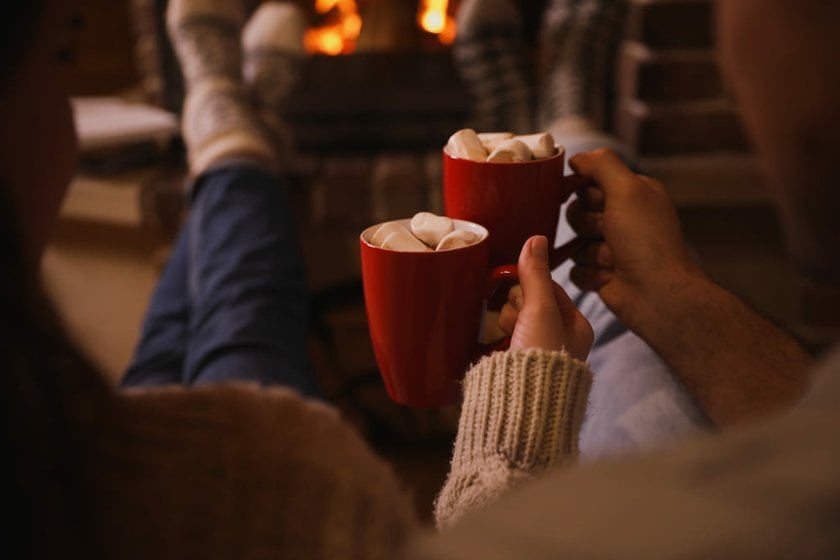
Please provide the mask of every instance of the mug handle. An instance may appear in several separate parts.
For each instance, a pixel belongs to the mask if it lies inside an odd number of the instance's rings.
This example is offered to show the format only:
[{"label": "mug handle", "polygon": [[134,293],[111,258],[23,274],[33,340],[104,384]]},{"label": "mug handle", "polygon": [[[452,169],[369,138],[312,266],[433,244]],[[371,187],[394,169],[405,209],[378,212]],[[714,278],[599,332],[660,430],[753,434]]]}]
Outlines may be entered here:
[{"label": "mug handle", "polygon": [[[553,248],[549,252],[549,269],[553,270],[570,258],[582,247],[583,241],[578,238],[573,239],[558,247]],[[567,197],[585,187],[595,185],[594,180],[575,173],[563,177],[562,186],[567,193]]]},{"label": "mug handle", "polygon": [[[498,293],[500,289],[506,286],[509,289],[519,282],[517,265],[510,265],[500,265],[491,270],[488,280],[487,287],[485,293],[485,301],[491,301]],[[496,351],[506,350],[510,344],[510,336],[506,336],[498,340],[488,344],[479,344],[478,355],[481,356],[489,354]]]},{"label": "mug handle", "polygon": [[549,269],[552,271],[564,262],[574,256],[583,245],[584,241],[577,237],[559,246],[554,248],[549,251]]}]

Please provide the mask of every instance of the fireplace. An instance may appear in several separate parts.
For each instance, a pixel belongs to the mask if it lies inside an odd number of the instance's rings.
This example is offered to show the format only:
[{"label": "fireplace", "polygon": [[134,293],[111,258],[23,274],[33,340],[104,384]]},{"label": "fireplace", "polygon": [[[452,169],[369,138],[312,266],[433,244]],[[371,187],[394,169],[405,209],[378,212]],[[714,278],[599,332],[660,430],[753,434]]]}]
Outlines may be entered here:
[{"label": "fireplace", "polygon": [[[454,13],[460,0],[296,0],[296,4],[308,13],[312,24],[304,39],[310,54],[304,58],[298,86],[291,96],[287,118],[294,132],[297,145],[303,151],[333,152],[338,151],[421,150],[440,146],[451,132],[463,125],[468,115],[470,100],[453,65],[449,45],[454,39]],[[152,101],[178,113],[184,96],[181,75],[164,30],[165,0],[135,0],[134,9],[138,35],[138,57],[145,88]],[[338,46],[335,34],[343,25],[357,31]],[[430,21],[431,32],[423,29],[423,21]],[[260,2],[249,0],[249,8],[254,9]],[[318,37],[323,40],[324,48],[316,48]]]},{"label": "fireplace", "polygon": [[307,3],[313,24],[304,36],[304,44],[310,55],[305,59],[300,82],[291,99],[288,118],[294,131],[297,145],[303,150],[350,151],[424,149],[441,146],[449,134],[463,124],[467,115],[469,102],[453,66],[449,48],[455,37],[454,13],[460,0],[314,0]]},{"label": "fireplace", "polygon": [[394,52],[386,53],[370,52],[338,57],[316,55],[306,58],[300,81],[291,98],[288,118],[295,133],[296,142],[301,150],[354,151],[420,149],[442,146],[449,134],[464,124],[469,108],[469,99],[447,53]]},{"label": "fireplace", "polygon": [[[453,19],[461,0],[294,0],[310,17],[311,31],[334,29],[344,21],[350,21],[348,42],[332,48],[333,55],[317,51],[305,57],[296,89],[292,92],[287,116],[298,152],[296,175],[302,227],[336,244],[306,254],[331,253],[330,260],[314,262],[310,278],[315,287],[358,275],[357,234],[364,227],[378,221],[409,216],[418,211],[442,212],[440,188],[441,149],[450,134],[468,124],[471,100],[455,68],[451,53]],[[164,31],[166,0],[133,0],[140,65],[149,99],[177,113],[180,109],[183,93],[180,71]],[[544,0],[519,1],[527,36],[534,37]],[[361,28],[352,23],[354,13],[361,17]],[[252,11],[260,2],[247,0]]]}]

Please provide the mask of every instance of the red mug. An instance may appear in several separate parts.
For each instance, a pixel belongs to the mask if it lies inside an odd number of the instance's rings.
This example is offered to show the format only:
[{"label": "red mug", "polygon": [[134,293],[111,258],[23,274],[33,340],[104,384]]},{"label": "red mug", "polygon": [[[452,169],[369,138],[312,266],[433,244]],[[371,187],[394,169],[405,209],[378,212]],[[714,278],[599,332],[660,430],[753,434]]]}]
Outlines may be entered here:
[{"label": "red mug", "polygon": [[[480,162],[454,157],[443,150],[443,179],[444,213],[448,217],[471,221],[485,226],[491,234],[490,263],[494,265],[517,261],[521,249],[526,240],[533,235],[544,235],[550,240],[554,239],[558,224],[561,206],[573,192],[590,183],[588,179],[575,175],[564,176],[565,155],[562,147],[554,156],[523,162]],[[581,244],[575,239],[550,251],[549,264],[554,268],[573,255]]]},{"label": "red mug", "polygon": [[[471,245],[450,250],[423,252],[402,252],[381,248],[370,243],[371,236],[381,224],[369,227],[360,234],[362,278],[368,326],[375,355],[388,394],[395,401],[406,406],[425,407],[441,406],[458,402],[461,392],[460,383],[470,363],[481,355],[499,347],[482,345],[479,341],[485,302],[500,286],[516,278],[516,266],[500,266],[491,270],[489,265],[490,241],[487,229],[478,224],[455,219],[455,229],[468,229],[480,235],[480,241]],[[401,220],[408,228],[410,220]]]}]

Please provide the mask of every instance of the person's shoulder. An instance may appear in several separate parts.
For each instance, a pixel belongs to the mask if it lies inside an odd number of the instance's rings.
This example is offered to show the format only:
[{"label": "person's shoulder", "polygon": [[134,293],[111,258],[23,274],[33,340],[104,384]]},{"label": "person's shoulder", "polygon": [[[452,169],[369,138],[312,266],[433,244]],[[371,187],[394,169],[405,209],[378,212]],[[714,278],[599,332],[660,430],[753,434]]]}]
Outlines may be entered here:
[{"label": "person's shoulder", "polygon": [[275,461],[295,470],[318,471],[327,477],[346,477],[369,480],[393,478],[390,467],[380,460],[354,425],[345,420],[337,409],[328,402],[305,397],[293,389],[282,387],[265,387],[255,383],[234,382],[184,388],[177,386],[123,390],[118,395],[117,429],[127,441],[145,441],[145,445],[136,445],[133,453],[164,445],[171,448],[192,449],[194,453],[236,457],[236,462]]},{"label": "person's shoulder", "polygon": [[[280,557],[292,550],[313,549],[313,557],[349,556],[353,553],[369,558],[368,549],[394,549],[414,525],[412,502],[389,465],[378,458],[359,432],[328,403],[306,398],[291,389],[244,383],[230,383],[189,388],[175,387],[124,390],[117,394],[119,413],[96,467],[107,474],[102,480],[109,520],[115,521],[108,531],[126,550],[139,545],[155,551],[173,545],[163,540],[168,532],[148,527],[159,519],[191,519],[201,515],[197,539],[178,534],[173,537],[186,557],[224,554],[225,546],[250,546],[264,550],[275,550]],[[254,525],[273,528],[267,534],[254,530]],[[154,512],[137,520],[137,512]],[[136,536],[142,533],[145,539],[138,544]]]},{"label": "person's shoulder", "polygon": [[[294,389],[278,386],[267,387],[254,383],[239,381],[187,387],[173,385],[148,388],[129,388],[121,390],[118,394],[122,419],[130,424],[136,421],[146,425],[150,422],[165,423],[173,430],[184,427],[206,424],[218,433],[241,426],[254,430],[264,427],[296,426],[296,431],[313,431],[325,425],[337,430],[351,429],[342,420],[337,410],[328,403],[305,397]],[[283,437],[288,431],[276,429],[275,437]]]}]

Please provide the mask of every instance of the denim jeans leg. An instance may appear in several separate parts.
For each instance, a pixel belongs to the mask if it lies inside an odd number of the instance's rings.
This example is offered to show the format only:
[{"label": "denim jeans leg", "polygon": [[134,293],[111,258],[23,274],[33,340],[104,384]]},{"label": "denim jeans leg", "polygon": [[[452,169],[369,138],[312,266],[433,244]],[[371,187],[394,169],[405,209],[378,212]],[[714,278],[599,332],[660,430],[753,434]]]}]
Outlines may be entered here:
[{"label": "denim jeans leg", "polygon": [[145,316],[140,339],[131,362],[122,380],[123,386],[145,386],[183,383],[182,374],[187,345],[189,318],[189,302],[187,286],[188,244],[186,231],[182,231],[177,239],[172,252],[157,284]]},{"label": "denim jeans leg", "polygon": [[240,380],[294,387],[306,395],[315,396],[318,392],[309,362],[307,344],[309,304],[303,263],[285,190],[276,177],[262,168],[238,165],[220,168],[205,175],[196,185],[191,210],[187,222],[189,262],[188,290],[190,299],[189,334],[183,377],[188,384]]}]

